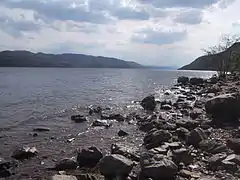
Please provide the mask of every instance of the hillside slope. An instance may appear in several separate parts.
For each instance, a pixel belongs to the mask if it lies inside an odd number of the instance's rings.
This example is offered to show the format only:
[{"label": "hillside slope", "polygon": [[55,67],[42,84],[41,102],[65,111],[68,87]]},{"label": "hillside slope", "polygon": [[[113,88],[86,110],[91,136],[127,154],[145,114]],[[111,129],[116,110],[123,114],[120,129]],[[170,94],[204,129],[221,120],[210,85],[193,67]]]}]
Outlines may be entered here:
[{"label": "hillside slope", "polygon": [[194,61],[191,63],[180,68],[180,70],[210,70],[217,71],[218,69],[219,61],[222,59],[229,59],[231,52],[239,53],[240,55],[240,43],[235,43],[225,51],[219,53],[214,55],[208,55],[202,56],[198,58]]},{"label": "hillside slope", "polygon": [[143,66],[139,64],[134,62],[126,61],[114,58],[87,55],[79,54],[52,54],[38,53],[34,53],[27,51],[3,51],[1,52],[0,53],[0,67],[61,67],[84,68],[142,68]]}]

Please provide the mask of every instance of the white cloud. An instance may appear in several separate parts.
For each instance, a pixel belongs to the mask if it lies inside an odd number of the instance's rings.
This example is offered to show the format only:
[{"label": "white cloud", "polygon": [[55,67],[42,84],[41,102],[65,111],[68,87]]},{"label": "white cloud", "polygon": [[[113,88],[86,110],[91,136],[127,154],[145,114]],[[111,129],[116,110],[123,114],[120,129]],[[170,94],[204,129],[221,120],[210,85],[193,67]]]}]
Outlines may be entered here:
[{"label": "white cloud", "polygon": [[188,63],[202,54],[201,49],[216,43],[222,34],[231,33],[240,33],[239,10],[240,4],[239,0],[205,0],[201,1],[171,0],[162,1],[152,0],[77,0],[73,1],[67,0],[0,0],[0,9],[1,13],[0,18],[0,50],[11,49],[20,49],[58,53],[70,52],[96,55],[117,57],[128,60],[132,60],[143,64],[156,65],[182,65]]}]

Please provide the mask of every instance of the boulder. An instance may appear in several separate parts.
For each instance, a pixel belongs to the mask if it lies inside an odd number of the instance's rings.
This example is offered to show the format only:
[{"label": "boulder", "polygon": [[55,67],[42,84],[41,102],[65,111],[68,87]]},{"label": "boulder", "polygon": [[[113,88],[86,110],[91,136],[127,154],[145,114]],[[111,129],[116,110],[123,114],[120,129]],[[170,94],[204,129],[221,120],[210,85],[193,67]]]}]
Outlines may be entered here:
[{"label": "boulder", "polygon": [[144,138],[144,145],[145,145],[147,149],[149,149],[160,146],[161,145],[165,142],[167,142],[171,139],[172,135],[171,133],[170,133],[166,130],[158,130],[154,129],[149,132],[148,132]]},{"label": "boulder", "polygon": [[195,85],[202,85],[204,83],[204,79],[203,78],[199,78],[193,77],[194,78],[190,78],[190,84]]},{"label": "boulder", "polygon": [[77,168],[78,164],[75,160],[66,158],[61,160],[57,163],[56,162],[55,169],[59,171],[66,170],[73,170]]},{"label": "boulder", "polygon": [[184,85],[189,83],[189,78],[184,76],[180,76],[179,78],[178,76],[177,83],[184,84]]},{"label": "boulder", "polygon": [[223,153],[218,153],[220,154],[216,154],[209,158],[208,161],[209,168],[212,170],[215,170],[222,165],[222,160],[224,160],[227,156],[227,155]]},{"label": "boulder", "polygon": [[199,121],[187,119],[178,119],[180,120],[176,120],[176,123],[177,127],[183,127],[189,130],[191,130],[195,128],[199,125]]},{"label": "boulder", "polygon": [[198,144],[202,141],[207,139],[207,136],[205,132],[200,128],[196,128],[190,132],[187,137],[187,143],[191,145],[198,146]]},{"label": "boulder", "polygon": [[109,128],[111,125],[112,124],[107,122],[109,121],[105,120],[95,120],[91,125],[91,126],[96,127],[102,127]]},{"label": "boulder", "polygon": [[119,137],[130,135],[128,133],[122,130],[119,130],[118,135],[119,136],[121,136]]},{"label": "boulder", "polygon": [[11,176],[12,172],[11,174],[11,169],[14,165],[13,162],[9,161],[7,161],[4,159],[0,157],[0,178],[6,178],[10,176]]},{"label": "boulder", "polygon": [[236,122],[240,116],[240,94],[234,93],[232,94],[225,94],[217,96],[207,101],[205,105],[206,112],[211,115],[212,115],[213,119],[213,122],[217,124],[223,122]]},{"label": "boulder", "polygon": [[227,147],[234,151],[235,153],[240,154],[240,138],[237,138],[233,139],[229,139],[227,142]]},{"label": "boulder", "polygon": [[161,108],[161,109],[166,110],[167,110],[167,111],[172,109],[172,106],[168,104],[164,104],[166,105],[162,105]]},{"label": "boulder", "polygon": [[78,180],[77,177],[69,175],[55,175],[51,177],[51,180]]},{"label": "boulder", "polygon": [[99,175],[89,174],[79,174],[81,175],[77,175],[77,179],[80,180],[104,180],[104,177]]},{"label": "boulder", "polygon": [[87,149],[82,149],[82,150],[78,152],[77,159],[77,161],[80,167],[92,167],[96,166],[96,165],[103,156],[102,152],[97,148],[95,147],[90,147]]},{"label": "boulder", "polygon": [[112,144],[111,147],[111,153],[114,154],[119,154],[124,156],[134,161],[139,161],[140,157],[139,149],[135,146],[131,144],[123,143],[115,143],[117,144]]},{"label": "boulder", "polygon": [[[177,165],[172,161],[166,157],[164,156],[159,156],[158,158],[152,159],[149,155],[145,155],[141,157],[141,166],[140,179],[144,179],[151,178],[155,180],[156,179],[173,179],[177,173],[178,169]],[[151,159],[148,158],[150,157]]]},{"label": "boulder", "polygon": [[31,148],[27,146],[22,146],[24,147],[21,147],[15,150],[12,154],[12,158],[19,160],[22,160],[30,158],[36,156],[38,152],[36,148],[35,147],[31,147]]},{"label": "boulder", "polygon": [[235,163],[240,166],[240,155],[232,154],[228,156],[223,160],[226,161]]},{"label": "boulder", "polygon": [[77,123],[81,123],[87,121],[87,118],[82,115],[72,115],[71,118],[71,120],[75,121]]},{"label": "boulder", "polygon": [[172,158],[175,163],[178,164],[181,162],[182,162],[186,165],[187,165],[193,162],[194,158],[189,151],[189,150],[186,149],[186,148],[183,148],[179,149],[173,150],[173,156]]},{"label": "boulder", "polygon": [[102,175],[109,177],[107,176],[114,177],[127,177],[129,173],[130,173],[132,169],[134,164],[133,161],[132,161],[125,157],[121,155],[117,154],[111,154],[113,155],[104,156],[106,157],[102,158],[99,164],[100,166],[100,171]]},{"label": "boulder", "polygon": [[179,138],[184,140],[185,138],[186,140],[187,135],[191,132],[189,130],[183,127],[180,127],[176,129],[176,133]]},{"label": "boulder", "polygon": [[209,153],[215,154],[225,152],[227,151],[227,147],[225,143],[224,145],[222,142],[215,140],[204,140],[199,143],[199,147],[200,149]]},{"label": "boulder", "polygon": [[123,122],[125,120],[125,116],[124,118],[121,114],[110,114],[108,118],[108,119],[113,120],[115,120],[119,122]]},{"label": "boulder", "polygon": [[155,97],[152,95],[145,97],[141,102],[141,106],[146,110],[154,111],[153,110],[155,109],[156,105]]},{"label": "boulder", "polygon": [[190,116],[192,119],[196,119],[200,117],[203,113],[203,110],[201,109],[196,109],[198,108],[194,109],[190,112]]}]

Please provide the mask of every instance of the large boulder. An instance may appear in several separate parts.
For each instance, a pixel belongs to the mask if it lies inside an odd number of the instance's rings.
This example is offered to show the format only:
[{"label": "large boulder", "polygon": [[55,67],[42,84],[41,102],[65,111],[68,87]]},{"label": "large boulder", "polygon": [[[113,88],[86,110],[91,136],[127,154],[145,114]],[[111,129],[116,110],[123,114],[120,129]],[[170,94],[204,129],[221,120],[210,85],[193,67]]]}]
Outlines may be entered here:
[{"label": "large boulder", "polygon": [[22,160],[30,158],[37,155],[38,152],[36,148],[34,147],[22,146],[24,147],[21,147],[15,150],[12,154],[12,158],[19,160]]},{"label": "large boulder", "polygon": [[117,144],[112,144],[111,147],[111,153],[114,154],[119,154],[124,156],[134,161],[139,161],[140,157],[140,153],[138,148],[135,146],[131,144],[125,143],[115,143]]},{"label": "large boulder", "polygon": [[153,110],[155,109],[156,105],[155,97],[152,95],[145,97],[141,102],[141,106],[146,110],[154,111]]},{"label": "large boulder", "polygon": [[195,85],[200,85],[204,83],[204,79],[203,78],[199,78],[193,77],[194,78],[190,78],[190,84]]},{"label": "large boulder", "polygon": [[111,155],[105,156],[105,157],[101,159],[100,164],[100,170],[101,174],[102,174],[107,177],[127,177],[128,175],[131,171],[133,167],[134,163],[129,159],[121,155],[117,154],[113,154]]},{"label": "large boulder", "polygon": [[0,157],[0,178],[6,178],[10,176],[11,176],[12,172],[10,171],[17,165],[16,162],[12,161],[8,161],[3,158]]},{"label": "large boulder", "polygon": [[213,116],[213,122],[217,122],[215,123],[222,122],[236,122],[240,116],[240,94],[234,93],[232,94],[225,94],[217,96],[211,99],[206,102],[205,107],[207,113]]},{"label": "large boulder", "polygon": [[205,132],[200,128],[196,128],[190,132],[187,137],[187,143],[191,145],[198,146],[200,142],[207,139],[207,136]]},{"label": "large boulder", "polygon": [[95,147],[90,147],[87,149],[82,149],[82,150],[78,152],[77,159],[77,161],[80,167],[92,167],[96,166],[96,165],[103,156],[102,152],[97,148]]},{"label": "large boulder", "polygon": [[176,164],[180,164],[178,163],[182,162],[186,165],[187,165],[193,162],[194,157],[191,154],[186,148],[183,148],[175,150],[173,152],[173,159]]},{"label": "large boulder", "polygon": [[229,139],[227,142],[227,147],[234,151],[235,153],[240,154],[240,138],[237,138],[233,139]]},{"label": "large boulder", "polygon": [[155,180],[160,179],[173,179],[177,173],[178,169],[177,165],[172,161],[166,157],[164,156],[157,156],[155,157],[150,154],[147,153],[147,154],[142,155],[141,160],[141,166],[140,179],[146,179],[150,178]]},{"label": "large boulder", "polygon": [[144,145],[145,145],[147,149],[149,149],[160,146],[161,145],[165,142],[167,142],[171,139],[172,135],[171,133],[170,133],[166,130],[161,130],[153,129],[149,132],[148,132],[144,138]]},{"label": "large boulder", "polygon": [[56,163],[55,168],[55,169],[60,171],[63,170],[72,170],[76,169],[78,165],[76,161],[72,159],[64,158],[66,159],[63,159]]},{"label": "large boulder", "polygon": [[227,151],[227,147],[226,144],[222,143],[221,141],[213,140],[204,140],[199,143],[199,147],[200,149],[209,153],[215,154],[225,152]]},{"label": "large boulder", "polygon": [[189,78],[184,76],[180,76],[179,78],[178,76],[177,82],[183,84],[184,84],[184,85],[189,83]]}]

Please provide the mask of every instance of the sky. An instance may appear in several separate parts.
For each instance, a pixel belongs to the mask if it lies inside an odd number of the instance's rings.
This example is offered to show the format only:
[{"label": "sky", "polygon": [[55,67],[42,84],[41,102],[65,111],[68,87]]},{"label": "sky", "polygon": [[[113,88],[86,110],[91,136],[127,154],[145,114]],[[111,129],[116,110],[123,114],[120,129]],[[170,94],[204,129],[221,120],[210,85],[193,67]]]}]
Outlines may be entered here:
[{"label": "sky", "polygon": [[120,58],[125,60],[134,61],[144,65],[169,66],[181,66],[187,64],[203,54],[201,49],[217,44],[223,34],[240,34],[240,0],[0,0],[0,50],[28,50],[34,52],[59,53],[77,53]]}]

